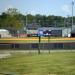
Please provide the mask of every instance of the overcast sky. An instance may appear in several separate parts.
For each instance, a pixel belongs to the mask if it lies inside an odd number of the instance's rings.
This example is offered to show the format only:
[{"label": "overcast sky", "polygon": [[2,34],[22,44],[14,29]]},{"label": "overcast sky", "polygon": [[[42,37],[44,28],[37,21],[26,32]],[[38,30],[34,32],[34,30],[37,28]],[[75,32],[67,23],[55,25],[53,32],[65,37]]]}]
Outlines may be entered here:
[{"label": "overcast sky", "polygon": [[[69,15],[70,17],[72,14],[71,10],[72,12],[72,5],[71,4],[72,0],[0,0],[0,13],[1,13],[9,8],[16,8],[23,14],[30,13],[34,15],[36,14],[49,15],[65,16]],[[74,6],[74,16],[75,14],[75,4]]]}]

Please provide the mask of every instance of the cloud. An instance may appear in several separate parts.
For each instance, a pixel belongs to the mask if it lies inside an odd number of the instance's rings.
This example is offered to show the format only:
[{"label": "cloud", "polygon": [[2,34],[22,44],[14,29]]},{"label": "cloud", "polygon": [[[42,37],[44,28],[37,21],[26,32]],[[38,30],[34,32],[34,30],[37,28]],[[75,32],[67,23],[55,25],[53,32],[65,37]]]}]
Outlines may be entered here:
[{"label": "cloud", "polygon": [[14,6],[12,5],[8,5],[7,7],[6,5],[5,11],[8,11],[6,10],[10,8],[14,8]]},{"label": "cloud", "polygon": [[35,15],[36,13],[36,11],[32,11],[34,10],[30,11],[30,14]]},{"label": "cloud", "polygon": [[65,13],[70,13],[71,11],[70,12],[70,7],[68,5],[64,5],[63,4],[62,9]]}]

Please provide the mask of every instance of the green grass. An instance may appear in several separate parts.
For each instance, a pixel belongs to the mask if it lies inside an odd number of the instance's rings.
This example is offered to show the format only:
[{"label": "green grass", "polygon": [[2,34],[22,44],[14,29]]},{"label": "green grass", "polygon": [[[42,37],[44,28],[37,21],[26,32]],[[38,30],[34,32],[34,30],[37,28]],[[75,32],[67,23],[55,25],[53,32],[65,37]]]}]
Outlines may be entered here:
[{"label": "green grass", "polygon": [[8,58],[6,58],[0,59],[0,73],[12,73],[16,75],[75,75],[75,53],[71,52],[64,52],[66,53],[62,52],[58,52],[58,54],[56,51],[55,53],[47,54],[48,53],[44,54],[45,53],[38,55],[37,53],[35,54],[36,53],[32,54],[34,53],[22,54],[17,54],[19,53],[15,54],[12,54],[12,56]]}]

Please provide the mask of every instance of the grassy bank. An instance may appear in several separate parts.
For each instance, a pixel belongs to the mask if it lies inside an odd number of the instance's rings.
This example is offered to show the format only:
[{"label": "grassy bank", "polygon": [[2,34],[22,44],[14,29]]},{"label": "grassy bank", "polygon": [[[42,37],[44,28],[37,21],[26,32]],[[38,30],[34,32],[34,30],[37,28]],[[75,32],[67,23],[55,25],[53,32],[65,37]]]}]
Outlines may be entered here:
[{"label": "grassy bank", "polygon": [[[44,54],[44,53],[39,55],[37,54],[30,53],[24,54],[19,54],[15,53],[17,54],[12,54],[11,57],[2,59],[0,59],[0,73],[10,73],[17,75],[75,75],[75,53],[73,52],[64,52],[66,53],[62,52],[57,52],[49,54]],[[2,75],[4,74],[0,74]]]}]

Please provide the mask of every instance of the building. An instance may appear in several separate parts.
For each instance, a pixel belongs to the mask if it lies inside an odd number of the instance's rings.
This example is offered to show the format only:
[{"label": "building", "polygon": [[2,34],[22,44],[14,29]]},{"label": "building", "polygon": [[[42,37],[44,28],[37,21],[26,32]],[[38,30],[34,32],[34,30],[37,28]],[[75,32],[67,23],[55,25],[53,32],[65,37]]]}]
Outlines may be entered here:
[{"label": "building", "polygon": [[75,25],[73,25],[71,31],[72,29],[71,33],[71,37],[75,37]]},{"label": "building", "polygon": [[37,36],[39,25],[35,23],[36,24],[32,23],[30,24],[28,24],[25,29],[26,29],[27,36]]},{"label": "building", "polygon": [[[71,27],[40,27],[39,25],[32,23],[33,24],[28,24],[25,29],[26,29],[27,34],[28,36],[32,35],[37,36],[35,35],[39,35],[40,31],[42,34],[40,35],[44,36],[45,35],[49,35],[55,37],[70,37],[71,35]],[[73,26],[73,28],[74,28],[74,27]]]},{"label": "building", "polygon": [[12,37],[8,30],[4,29],[0,29],[0,38],[11,37]]},{"label": "building", "polygon": [[71,28],[69,26],[68,28],[64,27],[42,27],[37,29],[39,30],[37,31],[43,31],[43,34],[48,35],[48,32],[50,36],[59,37],[69,37],[67,36],[71,34]]}]

